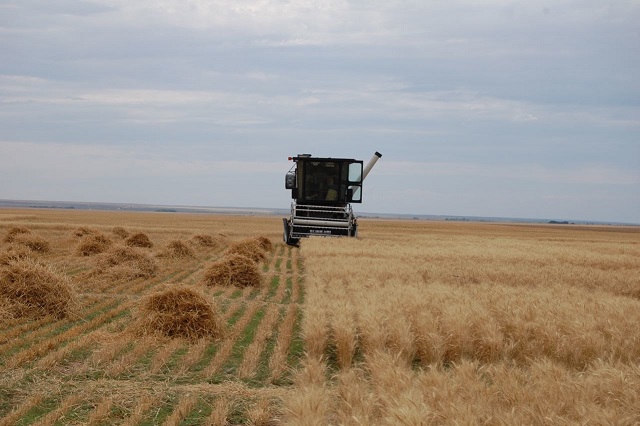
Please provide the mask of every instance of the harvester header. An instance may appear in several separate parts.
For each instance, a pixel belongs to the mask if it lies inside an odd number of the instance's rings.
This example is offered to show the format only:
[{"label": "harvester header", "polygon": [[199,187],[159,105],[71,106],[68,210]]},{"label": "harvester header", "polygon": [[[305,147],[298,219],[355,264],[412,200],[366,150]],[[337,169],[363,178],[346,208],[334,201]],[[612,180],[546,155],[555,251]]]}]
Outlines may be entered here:
[{"label": "harvester header", "polygon": [[357,219],[353,214],[351,203],[362,203],[362,183],[382,155],[377,151],[366,165],[360,160],[346,158],[314,157],[308,153],[288,158],[295,163],[285,176],[285,188],[290,190],[293,201],[291,207],[291,217],[283,218],[284,230],[284,241],[290,245],[298,245],[299,239],[313,235],[357,237]]}]

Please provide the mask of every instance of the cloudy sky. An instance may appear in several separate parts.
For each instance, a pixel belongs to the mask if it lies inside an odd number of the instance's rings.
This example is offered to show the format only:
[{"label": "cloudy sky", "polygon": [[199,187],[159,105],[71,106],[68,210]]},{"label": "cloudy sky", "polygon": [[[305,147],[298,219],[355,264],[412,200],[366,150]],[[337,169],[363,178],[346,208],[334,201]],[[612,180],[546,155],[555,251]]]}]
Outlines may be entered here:
[{"label": "cloudy sky", "polygon": [[283,178],[291,164],[286,157],[301,153],[368,160],[376,149],[384,155],[365,183],[363,212],[490,216],[640,222],[640,0],[446,0],[0,0],[0,199],[85,201],[188,205],[287,208],[291,200]]}]

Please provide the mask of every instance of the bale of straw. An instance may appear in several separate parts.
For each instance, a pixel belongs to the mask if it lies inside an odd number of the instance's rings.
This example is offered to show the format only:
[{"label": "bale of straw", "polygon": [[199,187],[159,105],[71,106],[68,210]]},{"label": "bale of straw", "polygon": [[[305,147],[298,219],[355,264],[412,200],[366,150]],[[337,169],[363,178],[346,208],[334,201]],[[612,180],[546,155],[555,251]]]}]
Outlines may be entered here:
[{"label": "bale of straw", "polygon": [[153,244],[145,233],[139,232],[127,237],[124,243],[128,246],[132,247],[149,248],[153,247]]},{"label": "bale of straw", "polygon": [[27,228],[22,226],[16,226],[9,229],[3,240],[5,243],[9,243],[13,242],[16,237],[20,235],[29,234],[32,232]]},{"label": "bale of straw", "polygon": [[78,247],[77,250],[78,255],[83,256],[90,256],[102,253],[106,251],[113,244],[112,240],[103,234],[91,234],[93,235],[88,235],[83,238]]},{"label": "bale of straw", "polygon": [[183,242],[179,240],[174,240],[169,242],[165,248],[158,254],[159,257],[180,259],[183,258],[194,258],[195,256],[193,249]]},{"label": "bale of straw", "polygon": [[183,338],[194,340],[206,337],[218,338],[222,336],[224,332],[223,321],[219,316],[215,305],[212,300],[203,293],[192,288],[183,286],[164,290],[151,295],[141,300],[137,314],[137,319],[134,326],[135,330],[144,335],[160,335],[177,338]]},{"label": "bale of straw", "polygon": [[9,300],[5,297],[4,296],[0,296],[0,324],[1,324],[6,321],[8,321],[14,319],[14,316],[11,309],[11,304]]},{"label": "bale of straw", "polygon": [[12,242],[23,246],[34,252],[43,253],[48,253],[50,250],[50,245],[48,241],[41,237],[37,235],[29,233],[30,234],[19,234],[13,238]]},{"label": "bale of straw", "polygon": [[210,235],[206,234],[197,234],[192,236],[190,240],[191,244],[200,247],[212,248],[216,248],[222,246],[226,244],[225,239],[223,236],[214,237]]},{"label": "bale of straw", "polygon": [[225,254],[228,255],[236,254],[244,256],[256,262],[260,262],[266,259],[266,255],[264,250],[261,245],[257,240],[253,239],[246,239],[234,243],[226,250]]},{"label": "bale of straw", "polygon": [[34,253],[26,247],[11,243],[3,252],[0,253],[0,266],[7,266],[17,261],[32,257]]},{"label": "bale of straw", "polygon": [[73,231],[73,235],[76,237],[82,237],[99,233],[97,230],[89,228],[84,226],[80,226]]},{"label": "bale of straw", "polygon": [[269,238],[265,236],[260,236],[256,238],[256,240],[262,248],[264,250],[269,253],[273,248],[273,244]]},{"label": "bale of straw", "polygon": [[135,248],[120,246],[114,246],[106,252],[101,254],[97,258],[96,267],[92,274],[95,275],[102,275],[117,279],[124,279],[147,278],[153,277],[156,273],[158,268],[156,261],[149,255]]},{"label": "bale of straw", "polygon": [[28,259],[13,262],[9,265],[0,268],[0,296],[9,301],[9,309],[14,316],[36,318],[51,315],[57,318],[64,318],[68,316],[71,310],[75,295],[65,276],[58,274],[49,267]]},{"label": "bale of straw", "polygon": [[220,260],[213,263],[205,271],[203,280],[206,285],[213,286],[217,285],[226,286],[253,287],[258,287],[262,285],[264,279],[262,274],[255,262],[251,259],[238,254],[232,254],[224,257]]},{"label": "bale of straw", "polygon": [[125,228],[118,226],[117,226],[112,229],[112,233],[117,237],[121,238],[122,239],[126,239],[130,234]]}]

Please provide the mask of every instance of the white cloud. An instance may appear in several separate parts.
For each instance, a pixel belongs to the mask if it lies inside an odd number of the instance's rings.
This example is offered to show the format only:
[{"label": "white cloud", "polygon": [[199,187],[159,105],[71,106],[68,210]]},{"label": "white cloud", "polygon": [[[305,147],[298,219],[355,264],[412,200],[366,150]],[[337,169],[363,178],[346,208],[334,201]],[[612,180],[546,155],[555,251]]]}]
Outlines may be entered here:
[{"label": "white cloud", "polygon": [[402,161],[386,161],[382,170],[377,171],[380,175],[403,176],[410,180],[420,176],[443,177],[462,176],[466,177],[489,178],[497,180],[533,181],[552,184],[609,185],[640,185],[640,170],[627,169],[623,170],[615,167],[598,164],[569,165],[552,167],[535,164],[519,164],[515,165],[454,162],[424,162]]},{"label": "white cloud", "polygon": [[[109,119],[142,123],[200,122],[217,123],[225,126],[264,125],[283,121],[292,122],[308,119],[326,119],[341,118],[395,121],[399,124],[409,121],[429,120],[456,121],[489,121],[509,123],[533,123],[541,121],[552,123],[596,124],[621,127],[639,127],[640,123],[636,107],[629,105],[607,108],[570,105],[556,105],[507,99],[461,90],[413,91],[402,81],[370,75],[332,83],[327,87],[287,87],[292,81],[267,74],[251,72],[245,76],[260,83],[240,91],[234,88],[210,90],[195,89],[181,90],[163,88],[151,89],[134,89],[89,87],[71,82],[60,82],[37,77],[0,74],[0,95],[5,106],[14,106],[16,111],[32,111],[57,105],[56,115],[67,114],[78,117],[94,108],[107,108],[118,115]],[[235,78],[232,74],[219,73],[215,77],[221,81],[230,81]],[[0,117],[16,115],[11,108],[5,108]],[[264,90],[264,84],[269,85],[269,93]]]},{"label": "white cloud", "polygon": [[[469,215],[457,207],[487,211],[510,203],[498,201],[501,191],[514,198],[513,182],[522,183],[522,192],[561,187],[587,200],[596,185],[612,195],[610,212],[639,209],[637,199],[629,201],[629,184],[638,185],[640,124],[638,105],[640,58],[637,54],[640,5],[637,1],[543,0],[538,2],[453,0],[449,1],[273,0],[97,0],[89,1],[7,0],[0,4],[0,56],[12,59],[0,62],[0,190],[19,194],[39,187],[56,192],[47,179],[67,179],[79,195],[92,189],[81,182],[88,177],[118,196],[117,176],[149,176],[149,186],[129,185],[130,200],[148,195],[156,182],[193,184],[196,201],[199,177],[238,180],[238,170],[251,170],[241,177],[251,182],[253,170],[278,178],[273,191],[281,191],[281,164],[272,159],[300,152],[357,157],[377,148],[386,154],[373,179],[386,201],[401,180],[409,196],[443,200],[442,210]],[[459,200],[473,191],[464,186],[480,180],[495,189],[490,202],[477,195],[471,204]],[[157,187],[155,201],[172,203],[175,194]],[[411,204],[380,202],[381,208],[413,209]],[[559,192],[556,196],[571,210],[571,199]],[[437,191],[421,192],[435,182],[442,186]],[[266,193],[257,190],[247,197],[257,200]],[[428,213],[431,203],[419,207]],[[221,193],[220,203],[229,204]]]},{"label": "white cloud", "polygon": [[138,147],[50,143],[37,143],[0,141],[0,150],[3,154],[0,158],[0,168],[7,179],[25,174],[37,176],[42,180],[116,178],[124,176],[149,177],[159,177],[212,176],[244,170],[249,170],[253,173],[283,173],[283,164],[251,160],[219,160],[182,157],[177,158],[170,153],[156,152]]}]

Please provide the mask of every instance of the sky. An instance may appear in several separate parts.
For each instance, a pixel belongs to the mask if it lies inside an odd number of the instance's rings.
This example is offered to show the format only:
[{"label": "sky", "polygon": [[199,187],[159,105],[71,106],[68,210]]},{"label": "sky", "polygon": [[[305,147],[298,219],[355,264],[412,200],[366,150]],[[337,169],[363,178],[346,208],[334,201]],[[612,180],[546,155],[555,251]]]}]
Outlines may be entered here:
[{"label": "sky", "polygon": [[0,199],[79,201],[198,206],[288,208],[291,200],[283,179],[292,164],[287,157],[302,153],[367,160],[378,150],[383,156],[364,183],[362,205],[353,207],[358,212],[533,218],[640,223],[640,0],[401,0],[0,0]]}]

